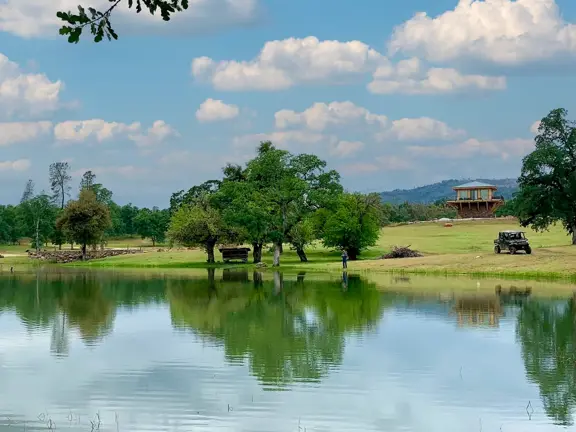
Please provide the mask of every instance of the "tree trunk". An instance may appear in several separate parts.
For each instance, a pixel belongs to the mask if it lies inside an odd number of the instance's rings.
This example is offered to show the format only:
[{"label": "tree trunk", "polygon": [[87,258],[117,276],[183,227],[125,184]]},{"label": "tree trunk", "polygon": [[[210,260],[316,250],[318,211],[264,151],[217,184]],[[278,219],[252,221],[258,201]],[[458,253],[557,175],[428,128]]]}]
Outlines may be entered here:
[{"label": "tree trunk", "polygon": [[253,283],[255,287],[256,288],[261,287],[263,284],[263,273],[261,272],[254,271],[253,274]]},{"label": "tree trunk", "polygon": [[207,270],[208,276],[208,280],[210,288],[213,289],[215,286],[215,269],[213,268],[208,268]]},{"label": "tree trunk", "polygon": [[256,264],[261,262],[262,260],[262,253],[263,243],[254,242],[252,243],[253,249],[253,263]]},{"label": "tree trunk", "polygon": [[36,250],[38,253],[40,249],[39,240],[39,227],[40,219],[38,218],[36,222]]},{"label": "tree trunk", "polygon": [[274,243],[274,251],[273,266],[275,267],[279,267],[280,265],[281,244],[282,243]]},{"label": "tree trunk", "polygon": [[299,284],[303,284],[305,278],[306,272],[299,272],[297,275],[297,283]]},{"label": "tree trunk", "polygon": [[70,242],[70,249],[73,250],[74,250],[74,242]]},{"label": "tree trunk", "polygon": [[308,262],[307,256],[306,255],[304,249],[300,247],[296,247],[296,251],[299,257],[301,262]]},{"label": "tree trunk", "polygon": [[155,247],[156,243],[155,238],[153,237],[151,238],[152,242],[152,246]]},{"label": "tree trunk", "polygon": [[82,261],[85,261],[86,259],[86,257],[87,245],[84,243],[81,248],[82,254]]},{"label": "tree trunk", "polygon": [[207,257],[207,261],[210,265],[215,263],[215,258],[214,249],[216,242],[215,240],[209,240],[208,242],[207,240],[205,247],[206,247]]},{"label": "tree trunk", "polygon": [[359,250],[355,248],[351,248],[347,250],[349,260],[352,261],[358,260],[357,259],[359,254]]},{"label": "tree trunk", "polygon": [[283,244],[281,243],[280,242],[279,247],[280,254],[283,254]]},{"label": "tree trunk", "polygon": [[62,250],[62,244],[59,244],[58,246],[58,250]]},{"label": "tree trunk", "polygon": [[279,294],[282,291],[283,287],[283,274],[277,271],[275,272],[274,273],[274,290],[275,294]]},{"label": "tree trunk", "polygon": [[576,228],[574,228],[572,234],[572,245],[576,245]]}]

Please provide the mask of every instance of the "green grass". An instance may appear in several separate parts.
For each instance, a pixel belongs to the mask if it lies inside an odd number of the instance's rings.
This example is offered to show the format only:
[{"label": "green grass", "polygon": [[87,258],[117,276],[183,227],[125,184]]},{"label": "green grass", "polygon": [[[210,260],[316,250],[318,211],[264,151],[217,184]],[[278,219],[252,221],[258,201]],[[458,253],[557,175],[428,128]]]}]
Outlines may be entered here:
[{"label": "green grass", "polygon": [[[553,227],[547,232],[541,233],[525,230],[533,249],[533,255],[493,254],[493,241],[500,230],[521,229],[515,220],[489,220],[485,221],[461,221],[448,228],[441,223],[418,223],[384,228],[377,245],[364,252],[361,260],[349,263],[349,272],[382,272],[404,274],[437,275],[467,275],[502,278],[549,279],[563,279],[576,281],[576,246],[570,246],[570,237],[558,226]],[[205,253],[200,250],[159,252],[147,242],[139,239],[123,239],[109,242],[109,247],[143,247],[146,252],[141,254],[114,257],[82,263],[75,263],[74,266],[85,266],[93,268],[113,268],[198,269],[207,267]],[[307,249],[309,263],[301,263],[295,252],[286,247],[281,259],[283,271],[295,271],[336,272],[341,270],[340,256],[338,252],[317,245]],[[389,250],[395,245],[409,246],[423,253],[425,257],[389,260],[374,260]],[[217,263],[214,267],[254,268],[252,264],[229,264]],[[262,260],[270,266],[272,262],[272,254],[265,250]],[[217,250],[217,260],[221,256]]]}]

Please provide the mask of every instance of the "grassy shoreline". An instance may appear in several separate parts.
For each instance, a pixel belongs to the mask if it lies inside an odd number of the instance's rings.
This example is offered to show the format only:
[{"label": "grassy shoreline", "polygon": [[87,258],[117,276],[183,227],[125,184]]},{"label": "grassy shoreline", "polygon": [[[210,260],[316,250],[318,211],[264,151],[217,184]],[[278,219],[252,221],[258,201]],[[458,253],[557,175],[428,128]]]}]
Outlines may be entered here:
[{"label": "grassy shoreline", "polygon": [[[369,272],[412,275],[490,277],[502,279],[559,280],[576,282],[576,246],[571,246],[569,236],[559,227],[552,227],[549,232],[539,233],[526,230],[534,252],[530,255],[519,254],[513,255],[493,253],[493,241],[499,230],[520,229],[515,220],[501,220],[457,221],[452,228],[445,228],[442,223],[421,223],[384,228],[378,244],[364,253],[361,260],[349,263],[349,272]],[[132,243],[122,239],[109,247],[144,247],[147,252],[140,254],[115,257],[81,263],[68,264],[64,267],[99,269],[195,269],[216,268],[255,269],[254,264],[242,264],[238,265],[219,263],[208,266],[204,252],[199,250],[159,252],[144,242],[132,239]],[[339,253],[319,246],[308,248],[309,263],[301,263],[296,254],[287,247],[281,259],[281,271],[287,272],[302,271],[332,273],[342,272]],[[408,245],[423,253],[425,257],[388,260],[374,259],[388,251],[393,245]],[[25,265],[27,257],[8,257],[0,262],[6,265]],[[272,254],[265,250],[263,261],[269,266],[261,271],[271,271]],[[4,253],[0,246],[0,254]]]}]

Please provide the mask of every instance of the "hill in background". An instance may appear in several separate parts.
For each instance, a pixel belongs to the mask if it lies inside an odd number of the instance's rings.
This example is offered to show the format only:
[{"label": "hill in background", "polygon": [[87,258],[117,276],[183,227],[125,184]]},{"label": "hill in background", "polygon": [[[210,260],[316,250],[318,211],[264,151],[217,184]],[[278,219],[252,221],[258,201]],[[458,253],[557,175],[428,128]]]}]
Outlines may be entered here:
[{"label": "hill in background", "polygon": [[473,181],[477,181],[494,185],[499,188],[495,195],[502,195],[506,199],[512,198],[513,193],[517,191],[517,180],[512,178],[506,178],[504,179],[467,179],[461,180],[452,179],[432,184],[411,189],[398,189],[391,191],[382,192],[381,196],[384,202],[388,202],[394,204],[399,204],[404,202],[417,203],[432,203],[438,200],[455,197],[455,193],[452,188],[459,185]]}]

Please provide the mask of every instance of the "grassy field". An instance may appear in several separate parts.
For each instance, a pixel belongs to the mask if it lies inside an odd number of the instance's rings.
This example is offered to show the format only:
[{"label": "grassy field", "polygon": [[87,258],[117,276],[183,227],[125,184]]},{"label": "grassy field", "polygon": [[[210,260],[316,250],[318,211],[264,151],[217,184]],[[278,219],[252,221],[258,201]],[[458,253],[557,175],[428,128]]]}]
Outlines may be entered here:
[{"label": "grassy field", "polygon": [[[422,223],[383,228],[378,244],[364,253],[361,260],[349,263],[349,272],[383,272],[439,275],[437,274],[454,275],[461,274],[534,279],[571,279],[576,281],[576,246],[570,246],[570,237],[559,227],[553,227],[549,232],[539,233],[526,230],[533,249],[533,255],[493,254],[493,241],[500,230],[521,229],[514,220],[490,220],[486,221],[467,221],[455,222],[453,227],[447,228],[441,223]],[[124,256],[89,262],[86,266],[100,268],[170,268],[190,269],[206,267],[204,254],[201,250],[158,252],[153,249],[149,252],[136,255]],[[286,247],[281,261],[283,270],[302,270],[332,272],[341,269],[339,253],[317,245],[306,250],[310,263],[301,263],[295,253]],[[425,257],[390,260],[374,260],[396,245],[409,246],[423,253]],[[272,259],[272,254],[265,251],[263,259],[270,266]],[[133,244],[123,241],[125,245],[147,247],[148,243]],[[244,267],[253,267],[250,263]],[[219,262],[218,267],[225,266]],[[243,267],[238,265],[229,265],[235,267]]]}]

